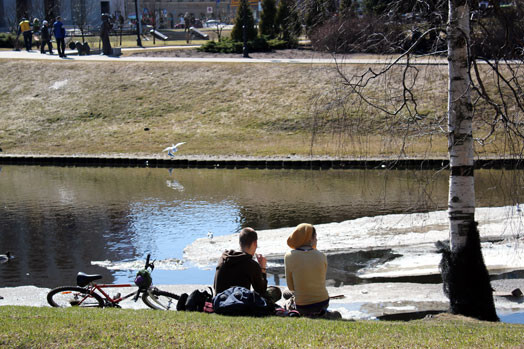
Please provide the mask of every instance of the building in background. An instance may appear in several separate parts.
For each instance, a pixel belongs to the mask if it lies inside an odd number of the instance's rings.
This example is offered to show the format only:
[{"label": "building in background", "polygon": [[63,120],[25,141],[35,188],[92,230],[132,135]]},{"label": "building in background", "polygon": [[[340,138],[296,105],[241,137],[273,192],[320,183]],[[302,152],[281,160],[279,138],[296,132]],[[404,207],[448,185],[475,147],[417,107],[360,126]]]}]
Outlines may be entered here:
[{"label": "building in background", "polygon": [[[156,26],[166,28],[171,28],[177,24],[181,24],[186,13],[199,20],[204,21],[208,19],[218,19],[223,22],[229,23],[234,18],[236,9],[232,5],[231,0],[152,0],[139,0],[139,15],[146,22],[151,22],[154,17],[156,20]],[[133,19],[136,18],[134,7],[135,0],[126,0],[125,6],[128,10],[128,17]]]},{"label": "building in background", "polygon": [[4,31],[11,30],[16,27],[22,17],[28,17],[28,19],[37,18],[41,20],[45,19],[52,22],[56,16],[61,16],[66,26],[74,26],[80,23],[84,25],[99,25],[101,21],[101,13],[108,13],[112,15],[119,14],[125,15],[126,10],[125,6],[126,0],[0,0],[0,30]]}]

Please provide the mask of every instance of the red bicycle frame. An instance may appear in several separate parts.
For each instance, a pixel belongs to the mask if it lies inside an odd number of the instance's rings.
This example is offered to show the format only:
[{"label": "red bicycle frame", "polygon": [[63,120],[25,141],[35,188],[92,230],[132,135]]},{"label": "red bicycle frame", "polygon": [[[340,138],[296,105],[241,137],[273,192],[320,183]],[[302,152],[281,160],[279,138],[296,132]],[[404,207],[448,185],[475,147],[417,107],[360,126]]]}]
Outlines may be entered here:
[{"label": "red bicycle frame", "polygon": [[135,295],[138,291],[138,290],[127,295],[123,297],[119,296],[118,298],[113,298],[102,289],[107,288],[119,288],[132,287],[136,287],[135,285],[131,284],[92,284],[89,286],[89,290],[90,294],[92,294],[97,290],[103,295],[106,300],[114,305],[116,305],[123,300]]}]

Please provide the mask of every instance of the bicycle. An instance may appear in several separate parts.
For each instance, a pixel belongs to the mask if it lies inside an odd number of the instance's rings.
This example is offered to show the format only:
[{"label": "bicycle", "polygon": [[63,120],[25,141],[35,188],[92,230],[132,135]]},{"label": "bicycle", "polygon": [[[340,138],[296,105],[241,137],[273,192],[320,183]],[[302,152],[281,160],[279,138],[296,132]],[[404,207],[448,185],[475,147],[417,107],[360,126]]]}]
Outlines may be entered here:
[{"label": "bicycle", "polygon": [[[152,282],[151,273],[154,268],[154,261],[150,263],[150,254],[148,254],[146,259],[145,268],[139,271],[135,279],[135,285],[130,284],[98,284],[94,281],[101,279],[103,275],[97,274],[89,275],[82,272],[77,273],[77,286],[62,286],[52,289],[47,295],[47,300],[50,305],[54,307],[120,307],[119,303],[124,300],[133,297],[135,302],[141,297],[142,301],[149,307],[156,310],[176,310],[176,305],[180,296],[169,292],[163,291],[151,286]],[[139,288],[123,297],[118,292],[113,298],[103,290],[107,288],[114,288],[135,287]]]}]

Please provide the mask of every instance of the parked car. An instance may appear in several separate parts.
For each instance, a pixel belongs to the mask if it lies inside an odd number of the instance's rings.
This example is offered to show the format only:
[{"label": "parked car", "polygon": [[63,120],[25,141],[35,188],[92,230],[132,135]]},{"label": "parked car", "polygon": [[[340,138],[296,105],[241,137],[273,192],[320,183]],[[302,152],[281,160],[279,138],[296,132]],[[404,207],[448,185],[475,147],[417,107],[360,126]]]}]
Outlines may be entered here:
[{"label": "parked car", "polygon": [[220,21],[212,19],[209,20],[208,20],[204,23],[204,27],[209,28],[217,28],[215,27],[220,26],[222,27],[226,25],[225,23],[221,23]]}]

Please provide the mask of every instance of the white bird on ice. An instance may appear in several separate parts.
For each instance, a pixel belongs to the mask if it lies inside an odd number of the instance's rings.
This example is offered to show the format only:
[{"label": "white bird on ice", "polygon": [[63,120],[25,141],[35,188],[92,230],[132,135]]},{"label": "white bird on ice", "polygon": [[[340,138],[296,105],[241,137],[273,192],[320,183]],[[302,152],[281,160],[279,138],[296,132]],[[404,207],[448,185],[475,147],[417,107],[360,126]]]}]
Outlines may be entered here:
[{"label": "white bird on ice", "polygon": [[163,150],[163,152],[167,151],[169,156],[174,157],[174,153],[178,151],[178,147],[184,144],[185,144],[185,142],[181,142],[174,145],[173,143],[171,147],[168,147]]}]

